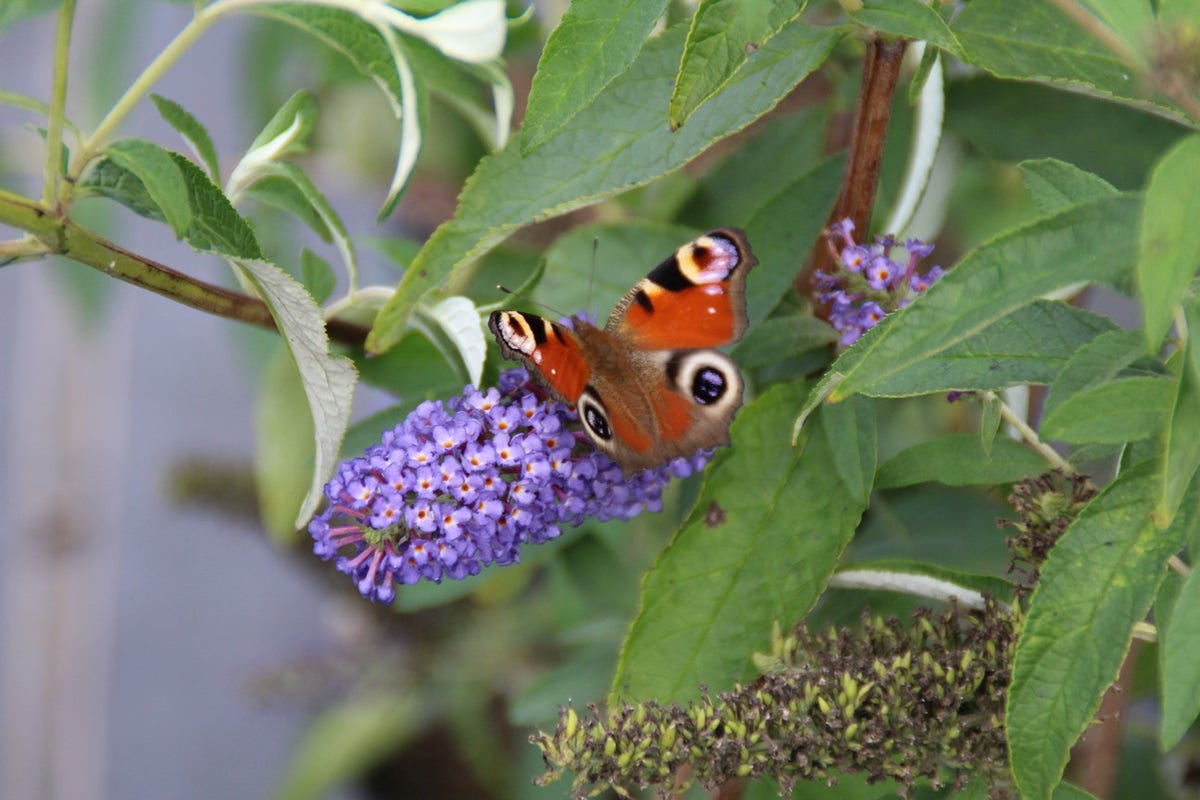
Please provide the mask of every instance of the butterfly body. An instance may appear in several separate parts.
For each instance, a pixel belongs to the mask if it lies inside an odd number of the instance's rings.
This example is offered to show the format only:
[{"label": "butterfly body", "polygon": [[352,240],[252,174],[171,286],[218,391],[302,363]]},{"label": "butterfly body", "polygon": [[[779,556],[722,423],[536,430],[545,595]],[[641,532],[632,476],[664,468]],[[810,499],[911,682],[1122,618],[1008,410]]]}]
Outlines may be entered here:
[{"label": "butterfly body", "polygon": [[713,231],[681,247],[628,292],[615,307],[603,329],[575,316],[569,326],[520,311],[495,311],[488,321],[505,357],[519,360],[557,397],[575,406],[589,438],[628,474],[728,442],[728,427],[742,399],[743,379],[731,359],[713,348],[738,340],[746,327],[744,292],[746,273],[757,263],[741,230],[730,228]]}]

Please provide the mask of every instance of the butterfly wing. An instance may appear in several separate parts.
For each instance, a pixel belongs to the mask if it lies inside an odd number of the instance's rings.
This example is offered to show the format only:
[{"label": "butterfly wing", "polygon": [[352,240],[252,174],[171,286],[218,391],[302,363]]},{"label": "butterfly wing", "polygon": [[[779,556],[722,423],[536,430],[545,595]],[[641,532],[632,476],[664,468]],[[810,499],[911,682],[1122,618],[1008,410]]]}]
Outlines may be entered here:
[{"label": "butterfly wing", "polygon": [[717,347],[740,339],[747,323],[744,294],[747,273],[758,263],[742,230],[734,228],[713,230],[684,245],[650,272],[616,305],[605,328],[638,349],[671,350]]},{"label": "butterfly wing", "polygon": [[627,475],[695,454],[697,450],[728,443],[728,427],[743,397],[743,379],[731,359],[712,348],[738,340],[746,327],[744,291],[747,272],[758,263],[740,229],[728,228],[712,231],[683,246],[646,276],[617,304],[603,330],[576,318],[574,330],[536,315],[513,311],[495,311],[488,321],[505,357],[519,360],[558,397],[577,406],[583,427],[596,446],[620,464]]},{"label": "butterfly wing", "polygon": [[577,403],[589,381],[592,371],[578,335],[569,328],[538,315],[515,311],[495,311],[489,318],[489,327],[497,339],[504,357],[520,361],[544,385],[561,399],[573,405]]}]

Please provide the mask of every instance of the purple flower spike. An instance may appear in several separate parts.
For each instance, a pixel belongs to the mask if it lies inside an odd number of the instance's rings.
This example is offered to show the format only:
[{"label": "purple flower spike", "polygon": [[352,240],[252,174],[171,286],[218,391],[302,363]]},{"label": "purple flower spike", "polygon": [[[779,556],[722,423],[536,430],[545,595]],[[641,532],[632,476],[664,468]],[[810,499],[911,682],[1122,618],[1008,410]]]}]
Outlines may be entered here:
[{"label": "purple flower spike", "polygon": [[360,456],[342,463],[324,490],[329,505],[308,524],[316,554],[352,578],[363,596],[386,605],[394,601],[396,584],[461,579],[478,573],[485,565],[518,563],[522,545],[543,543],[559,536],[561,524],[577,525],[584,520],[630,519],[643,511],[661,511],[663,490],[673,475],[682,477],[705,467],[708,452],[624,479],[621,468],[570,429],[578,415],[562,402],[545,402],[522,368],[501,373],[497,387],[482,392],[470,386],[450,402],[425,402]]},{"label": "purple flower spike", "polygon": [[837,268],[834,272],[817,271],[815,278],[815,299],[827,307],[827,317],[831,326],[841,334],[838,342],[847,348],[889,313],[909,305],[915,296],[923,293],[945,272],[939,267],[932,267],[922,274],[917,272],[917,264],[932,253],[933,246],[911,238],[903,242],[908,261],[903,266],[892,258],[891,252],[897,243],[895,237],[888,235],[875,237],[874,244],[869,246],[856,242],[853,236],[855,226],[848,218],[830,225],[826,233],[827,243]]}]

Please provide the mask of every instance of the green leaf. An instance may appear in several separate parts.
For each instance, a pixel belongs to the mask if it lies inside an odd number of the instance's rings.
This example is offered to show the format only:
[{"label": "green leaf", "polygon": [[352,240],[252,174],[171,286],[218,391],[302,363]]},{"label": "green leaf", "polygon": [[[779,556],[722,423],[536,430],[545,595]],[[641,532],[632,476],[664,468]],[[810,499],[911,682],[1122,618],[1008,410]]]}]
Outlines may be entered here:
[{"label": "green leaf", "polygon": [[305,247],[301,249],[301,273],[302,283],[312,296],[315,302],[322,304],[330,297],[336,285],[336,276],[327,261],[313,253]]},{"label": "green leaf", "polygon": [[1038,81],[1071,86],[1081,86],[1117,99],[1146,103],[1142,88],[1133,77],[1131,69],[1095,39],[1083,31],[1052,4],[1033,0],[973,0],[955,18],[952,27],[961,45],[961,58],[966,62],[980,67],[1001,78]]},{"label": "green leaf", "polygon": [[841,355],[822,383],[837,383],[830,397],[835,401],[857,392],[881,393],[914,383],[910,390],[931,390],[905,378],[905,372],[919,369],[923,362],[966,342],[1006,316],[1053,290],[1079,282],[1114,283],[1130,271],[1135,259],[1132,233],[1137,227],[1138,197],[1121,195],[1079,205],[996,238],[965,256],[958,264],[909,307],[890,316]]},{"label": "green leaf", "polygon": [[1043,567],[1040,582],[1032,597],[1013,665],[1013,678],[1007,705],[1007,727],[1014,779],[1024,797],[1049,797],[1061,778],[1070,748],[1091,721],[1106,688],[1113,682],[1128,647],[1134,625],[1144,618],[1163,578],[1166,559],[1180,548],[1193,521],[1180,516],[1168,531],[1158,529],[1150,519],[1158,481],[1152,469],[1140,468],[1122,474],[1086,506],[1053,548]]},{"label": "green leaf", "polygon": [[556,133],[595,98],[603,88],[632,64],[643,44],[667,6],[666,0],[577,0],[568,5],[560,23],[548,37],[534,74],[521,134],[521,150],[526,156]]},{"label": "green leaf", "polygon": [[293,543],[297,527],[296,509],[301,506],[310,486],[314,457],[313,423],[302,381],[284,345],[281,341],[263,371],[256,407],[254,474],[260,513],[263,525],[273,541],[280,544]]},{"label": "green leaf", "polygon": [[[710,229],[732,224],[743,224],[770,199],[779,195],[826,158],[825,145],[829,116],[825,106],[793,113],[773,115],[740,146],[701,176],[692,196],[680,215],[680,219],[701,229]],[[834,161],[841,167],[843,159],[835,156]],[[829,215],[820,213],[822,223]]]},{"label": "green leaf", "polygon": [[1053,800],[1097,800],[1094,795],[1079,787],[1069,783],[1061,782],[1054,788],[1052,796]]},{"label": "green leaf", "polygon": [[666,107],[682,46],[682,29],[672,29],[647,44],[631,68],[608,85],[592,104],[535,152],[522,157],[519,145],[512,144],[500,153],[483,159],[461,194],[456,217],[436,230],[379,316],[366,345],[372,353],[390,348],[404,330],[415,299],[450,277],[452,271],[469,265],[523,224],[561,214],[647,182],[688,162],[713,142],[740,129],[772,108],[799,80],[819,66],[843,33],[842,29],[814,29],[799,24],[788,27],[752,55],[733,81],[721,93],[721,102],[705,104],[685,130],[672,134],[666,121]]},{"label": "green leaf", "polygon": [[1143,56],[1147,45],[1153,41],[1154,11],[1150,0],[1081,0],[1082,4],[1091,10],[1094,15],[1104,22],[1112,33],[1129,47],[1132,52]]},{"label": "green leaf", "polygon": [[[301,3],[249,5],[252,13],[285,22],[298,28],[344,57],[352,66],[384,92],[393,115],[401,120],[401,137],[396,169],[388,195],[378,216],[382,219],[390,213],[408,176],[420,145],[423,115],[427,104],[419,101],[418,96],[423,90],[414,80],[398,37],[393,38],[394,51],[375,28],[350,11]],[[302,142],[309,132],[313,120],[306,110],[305,92],[299,92],[276,115],[252,145],[252,150],[273,138],[295,121],[301,123],[293,138]],[[297,110],[302,111],[295,120],[291,118]],[[278,128],[275,123],[285,121],[283,128]],[[298,107],[289,108],[294,101]],[[409,109],[402,115],[405,105]]]},{"label": "green leaf", "polygon": [[92,164],[78,184],[77,191],[80,196],[99,195],[117,202],[141,216],[161,222],[165,221],[162,212],[141,181],[135,174],[106,158],[102,158]]},{"label": "green leaf", "polygon": [[315,800],[328,796],[340,785],[349,783],[367,769],[400,749],[403,743],[420,732],[421,718],[416,695],[375,691],[360,699],[345,704],[324,713],[307,726],[273,795],[274,800]]},{"label": "green leaf", "polygon": [[1089,342],[1081,342],[1052,383],[1043,411],[1043,419],[1056,414],[1060,406],[1077,393],[1098,387],[1119,376],[1146,375],[1148,370],[1129,370],[1130,366],[1143,357],[1143,340],[1138,330],[1116,329],[1101,333]]},{"label": "green leaf", "polygon": [[[1182,589],[1166,623],[1160,624],[1159,661],[1161,680],[1161,706],[1160,741],[1164,752],[1173,748],[1188,730],[1200,712],[1200,627],[1195,623],[1200,612],[1200,571],[1194,568],[1184,580]],[[1195,509],[1191,507],[1187,516],[1194,521],[1198,516]],[[1197,493],[1193,487],[1192,495],[1193,507]]]},{"label": "green leaf", "polygon": [[[445,398],[461,392],[463,381],[458,371],[447,362],[443,354],[423,333],[414,330],[409,332],[396,347],[381,356],[368,358],[356,352],[356,364],[364,381],[372,385],[386,390],[403,400],[402,406],[406,411],[416,407],[421,401]],[[377,426],[374,432],[376,440],[385,426]],[[354,452],[362,451],[360,446]]]},{"label": "green leaf", "polygon": [[1002,400],[997,396],[993,394],[982,397],[981,407],[980,430],[979,434],[980,444],[985,455],[990,457],[992,448],[1002,423]]},{"label": "green leaf", "polygon": [[1153,172],[1146,192],[1139,243],[1138,282],[1144,317],[1144,332],[1149,350],[1157,353],[1186,291],[1200,264],[1200,213],[1200,187],[1195,179],[1200,173],[1200,135],[1193,135],[1180,142],[1165,155]]},{"label": "green leaf", "polygon": [[[307,206],[310,212],[303,211],[297,215],[303,221],[308,222],[314,215],[320,222],[319,226],[309,224],[319,235],[323,229],[332,240],[340,255],[352,285],[356,285],[358,278],[357,259],[353,243],[341,218],[309,177],[298,167],[291,163],[272,161],[259,166],[258,172],[267,178],[282,181],[291,188],[276,197],[282,202],[293,202],[298,200]],[[252,186],[258,186],[258,180]]]},{"label": "green leaf", "polygon": [[331,232],[295,183],[286,177],[271,175],[266,175],[245,189],[244,195],[261,203],[294,216],[314,232],[324,241],[328,242],[332,240]]},{"label": "green leaf", "polygon": [[860,24],[888,34],[918,41],[926,41],[956,57],[960,57],[960,47],[956,37],[939,14],[931,7],[917,0],[865,0],[860,8],[851,14],[851,19]]},{"label": "green leaf", "polygon": [[260,148],[282,136],[287,143],[285,148],[275,153],[275,158],[282,158],[292,154],[303,153],[316,121],[317,110],[316,101],[308,90],[301,90],[292,94],[267,122],[246,151],[251,152]]},{"label": "green leaf", "polygon": [[732,355],[743,370],[753,370],[768,366],[778,361],[782,355],[793,357],[814,349],[828,347],[838,340],[838,335],[828,323],[807,314],[792,314],[787,316],[774,317],[756,322],[748,328],[742,340],[734,347]]},{"label": "green leaf", "polygon": [[254,260],[263,260],[263,255],[250,225],[236,210],[225,195],[198,166],[180,154],[172,153],[172,157],[186,185],[188,205],[191,211],[191,219],[184,238],[194,249],[230,258],[240,258]]},{"label": "green leaf", "polygon": [[[44,101],[38,98],[12,91],[0,90],[0,104],[11,106],[32,112],[41,117],[48,117],[50,113],[50,106]],[[73,132],[77,139],[81,140],[84,138],[77,125],[65,117],[63,121],[66,128]],[[44,139],[46,135],[43,127],[38,128]],[[0,21],[0,29],[4,22]],[[0,10],[0,16],[4,13]]]},{"label": "green leaf", "polygon": [[172,153],[151,142],[140,139],[126,139],[112,143],[105,151],[106,157],[115,164],[131,173],[142,183],[148,196],[161,212],[163,218],[179,238],[184,238],[191,222],[192,210],[190,205],[188,188]]},{"label": "green leaf", "polygon": [[1174,398],[1174,384],[1169,380],[1159,377],[1139,376],[1118,379],[1074,394],[1043,420],[1041,433],[1044,438],[1074,443],[1117,443],[1138,440],[1153,436],[1168,418]]},{"label": "green leaf", "polygon": [[881,380],[865,393],[883,396],[903,396],[948,391],[993,391],[1015,385],[1050,383],[1078,350],[1099,334],[1112,330],[1114,325],[1108,318],[1055,301],[1039,300],[1013,311],[977,333],[914,364],[906,371]]},{"label": "green leaf", "polygon": [[1052,156],[1099,176],[1121,190],[1143,189],[1148,172],[1172,143],[1191,132],[1188,128],[1152,114],[1096,98],[1031,83],[1003,81],[983,76],[948,82],[946,124],[948,130],[972,144],[992,159],[1015,162]]},{"label": "green leaf", "polygon": [[1200,467],[1200,362],[1200,299],[1190,298],[1187,308],[1188,340],[1178,366],[1179,373],[1175,386],[1171,417],[1162,432],[1162,456],[1161,463],[1162,483],[1159,502],[1155,510],[1156,521],[1161,525],[1170,524],[1188,488],[1195,484],[1197,472]]},{"label": "green leaf", "polygon": [[807,387],[780,384],[742,409],[732,428],[733,447],[710,466],[702,493],[689,517],[643,579],[640,608],[623,647],[614,684],[616,697],[653,698],[663,703],[696,697],[699,683],[717,692],[753,675],[750,654],[766,649],[772,622],[788,624],[800,618],[817,600],[861,517],[866,503],[856,497],[869,482],[872,463],[851,464],[873,447],[854,447],[839,461],[841,470],[853,477],[850,490],[830,466],[834,458],[825,425],[841,431],[853,427],[858,404],[826,410],[849,418],[828,422],[822,413],[799,448],[790,448],[785,431],[797,403],[802,400]]},{"label": "green leaf", "polygon": [[683,126],[699,106],[713,97],[733,80],[750,55],[803,11],[807,0],[700,0],[692,19],[669,109],[670,125],[673,131]]},{"label": "green leaf", "polygon": [[987,485],[1015,482],[1027,476],[1039,474],[1049,469],[1047,463],[1024,444],[1007,437],[999,437],[992,444],[990,454],[984,452],[978,435],[971,433],[949,433],[932,440],[922,442],[902,450],[881,465],[875,479],[876,489],[891,489],[929,481],[934,481],[950,486]]},{"label": "green leaf", "polygon": [[156,94],[151,94],[150,97],[164,120],[179,132],[207,168],[209,177],[215,182],[220,182],[220,174],[215,147],[205,127],[191,114],[176,102]]},{"label": "green leaf", "polygon": [[820,236],[838,193],[845,163],[843,154],[837,154],[815,165],[762,204],[744,226],[760,265],[751,273],[746,290],[748,314],[752,322],[764,319],[792,289],[795,276]]},{"label": "green leaf", "polygon": [[891,559],[921,561],[976,573],[987,573],[1002,570],[1009,559],[1004,544],[1004,534],[996,528],[997,517],[1011,514],[1011,508],[1004,504],[997,493],[975,488],[955,488],[936,483],[924,483],[911,487],[874,493],[870,511],[857,533],[846,558],[850,564]]},{"label": "green leaf", "polygon": [[1019,168],[1027,188],[1041,212],[1045,215],[1054,214],[1080,203],[1098,199],[1115,194],[1117,190],[1103,178],[1057,159],[1047,158],[1021,162]]}]

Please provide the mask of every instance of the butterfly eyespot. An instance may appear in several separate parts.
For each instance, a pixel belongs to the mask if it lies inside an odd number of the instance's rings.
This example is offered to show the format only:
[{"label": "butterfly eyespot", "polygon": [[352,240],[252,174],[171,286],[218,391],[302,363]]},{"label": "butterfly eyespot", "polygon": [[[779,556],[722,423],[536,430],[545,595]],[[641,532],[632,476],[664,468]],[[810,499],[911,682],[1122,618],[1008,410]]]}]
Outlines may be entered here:
[{"label": "butterfly eyespot", "polygon": [[723,374],[717,370],[710,367],[706,367],[696,371],[692,380],[691,390],[693,398],[700,404],[705,405],[718,401],[727,389],[727,383]]},{"label": "butterfly eyespot", "polygon": [[603,441],[609,441],[614,437],[607,413],[593,392],[589,390],[580,397],[577,408],[580,417],[590,434]]},{"label": "butterfly eyespot", "polygon": [[681,351],[672,355],[665,365],[668,379],[678,392],[687,396],[698,405],[718,407],[732,402],[736,405],[740,401],[742,382],[736,367],[727,357],[717,351]]}]

